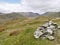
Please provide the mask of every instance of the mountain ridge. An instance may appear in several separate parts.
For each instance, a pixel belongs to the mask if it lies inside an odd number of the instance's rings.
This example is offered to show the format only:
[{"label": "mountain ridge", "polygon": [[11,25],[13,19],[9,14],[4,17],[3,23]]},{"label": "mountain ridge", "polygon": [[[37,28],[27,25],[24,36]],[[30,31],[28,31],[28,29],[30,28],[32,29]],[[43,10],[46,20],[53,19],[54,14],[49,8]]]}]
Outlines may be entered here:
[{"label": "mountain ridge", "polygon": [[60,17],[60,12],[47,12],[41,15],[45,16],[56,17]]}]

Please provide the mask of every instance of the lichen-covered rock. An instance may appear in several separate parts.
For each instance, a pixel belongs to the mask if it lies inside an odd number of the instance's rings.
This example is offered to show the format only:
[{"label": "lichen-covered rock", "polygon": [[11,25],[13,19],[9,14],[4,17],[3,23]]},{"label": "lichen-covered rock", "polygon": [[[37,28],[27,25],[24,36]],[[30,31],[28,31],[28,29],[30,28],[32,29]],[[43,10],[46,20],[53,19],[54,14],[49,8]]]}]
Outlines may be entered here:
[{"label": "lichen-covered rock", "polygon": [[57,31],[55,30],[60,28],[60,26],[59,26],[55,23],[51,21],[48,22],[42,26],[38,27],[36,31],[34,33],[34,37],[37,38],[41,37],[45,37],[50,40],[54,40],[55,38],[53,34],[54,34],[54,31]]}]

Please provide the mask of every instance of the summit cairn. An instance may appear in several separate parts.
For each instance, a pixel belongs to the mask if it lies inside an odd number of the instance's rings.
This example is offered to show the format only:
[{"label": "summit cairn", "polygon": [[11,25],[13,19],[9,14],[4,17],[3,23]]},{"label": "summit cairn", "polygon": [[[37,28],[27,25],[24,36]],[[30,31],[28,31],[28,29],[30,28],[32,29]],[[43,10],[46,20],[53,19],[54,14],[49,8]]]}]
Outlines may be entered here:
[{"label": "summit cairn", "polygon": [[57,24],[50,20],[51,21],[49,21],[43,25],[37,28],[37,29],[34,33],[34,37],[37,38],[42,38],[40,37],[45,38],[46,38],[50,40],[54,40],[55,39],[54,35],[54,31],[58,29],[59,26]]}]

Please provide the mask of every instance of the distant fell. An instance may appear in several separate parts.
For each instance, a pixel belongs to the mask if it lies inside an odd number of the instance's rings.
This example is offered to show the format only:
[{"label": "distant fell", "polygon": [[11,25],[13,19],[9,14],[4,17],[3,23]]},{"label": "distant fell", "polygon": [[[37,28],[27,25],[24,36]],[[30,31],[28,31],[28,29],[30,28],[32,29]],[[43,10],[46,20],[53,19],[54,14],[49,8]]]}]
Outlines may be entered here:
[{"label": "distant fell", "polygon": [[47,16],[54,17],[60,17],[60,12],[47,12],[43,14],[43,16]]}]

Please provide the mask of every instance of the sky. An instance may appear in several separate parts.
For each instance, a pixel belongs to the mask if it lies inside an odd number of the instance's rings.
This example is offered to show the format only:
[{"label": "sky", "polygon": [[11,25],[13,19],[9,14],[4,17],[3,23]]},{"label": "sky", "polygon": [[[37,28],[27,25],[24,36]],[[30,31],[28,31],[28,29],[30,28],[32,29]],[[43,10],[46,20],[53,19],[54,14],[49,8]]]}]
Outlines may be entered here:
[{"label": "sky", "polygon": [[42,14],[46,12],[59,12],[60,10],[60,0],[0,0],[0,12],[6,13],[17,12],[33,12],[37,13]]},{"label": "sky", "polygon": [[21,0],[0,0],[0,2],[4,2],[13,3],[20,3]]}]

